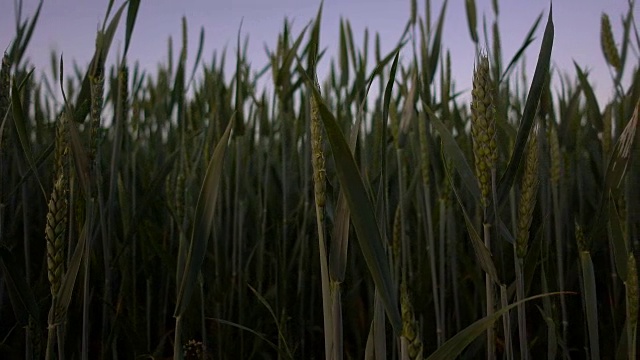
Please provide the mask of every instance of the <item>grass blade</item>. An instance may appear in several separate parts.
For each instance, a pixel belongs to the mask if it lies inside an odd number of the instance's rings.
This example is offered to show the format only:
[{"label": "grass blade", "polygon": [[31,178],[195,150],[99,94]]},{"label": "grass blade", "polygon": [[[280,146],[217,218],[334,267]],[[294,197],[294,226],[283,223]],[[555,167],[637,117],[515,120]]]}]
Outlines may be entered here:
[{"label": "grass blade", "polygon": [[498,204],[502,204],[507,197],[515,179],[515,175],[523,157],[529,133],[533,126],[536,113],[537,113],[538,105],[549,69],[554,36],[554,26],[552,16],[552,8],[550,8],[549,14],[532,82],[529,91],[520,125],[518,131],[513,151],[506,170],[498,184]]},{"label": "grass blade", "polygon": [[[472,245],[477,259],[481,267],[490,277],[495,283],[500,283],[495,265],[492,259],[491,253],[476,230],[474,225],[467,213],[461,198],[460,197],[449,172],[445,167],[446,175],[464,216],[466,227],[471,239]],[[442,163],[446,163],[445,158]]]},{"label": "grass blade", "polygon": [[455,359],[463,352],[465,348],[479,336],[485,333],[488,328],[492,326],[499,318],[520,304],[547,296],[561,295],[560,291],[559,292],[535,295],[509,305],[498,310],[492,315],[479,320],[470,325],[447,341],[426,359],[429,360],[442,360]]},{"label": "grass blade", "polygon": [[90,101],[91,92],[90,87],[90,76],[96,75],[96,71],[99,71],[104,68],[106,59],[121,16],[127,3],[125,1],[115,14],[105,31],[103,25],[103,32],[98,34],[99,41],[97,43],[96,50],[94,54],[84,78],[79,92],[76,98],[74,109],[75,109],[74,120],[78,122],[82,123],[89,113],[90,109],[88,105]]},{"label": "grass blade", "polygon": [[430,118],[441,138],[443,149],[447,155],[452,161],[452,163],[466,186],[468,191],[472,194],[476,201],[480,201],[480,189],[477,180],[462,151],[453,137],[451,133],[447,128],[435,115],[427,106],[426,108]]},{"label": "grass blade", "polygon": [[600,359],[598,321],[598,312],[597,308],[598,302],[596,292],[596,282],[593,264],[589,251],[580,251],[580,261],[583,279],[583,288],[584,292],[582,296],[586,314],[589,337],[589,344],[591,359]]},{"label": "grass blade", "polygon": [[125,35],[125,47],[122,59],[125,60],[130,44],[131,38],[134,28],[135,24],[140,3],[140,0],[129,0],[129,4],[127,12],[126,26]]},{"label": "grass blade", "polygon": [[14,255],[4,246],[0,246],[0,269],[2,270],[3,278],[7,286],[9,298],[13,307],[16,318],[22,326],[26,326],[28,322],[28,315],[34,319],[38,320],[39,313],[32,290],[29,286],[24,275],[17,270],[21,268],[18,264]]},{"label": "grass blade", "polygon": [[181,316],[185,312],[188,305],[202,265],[205,257],[209,238],[211,234],[219,187],[222,180],[222,168],[225,154],[234,120],[228,123],[226,130],[216,146],[210,161],[207,167],[207,171],[199,194],[194,217],[196,221],[193,229],[188,252],[181,278],[182,280],[178,288],[177,300],[175,308],[174,316]]},{"label": "grass blade", "polygon": [[318,91],[314,88],[313,94],[320,108],[320,113],[331,148],[336,166],[336,172],[342,189],[347,199],[351,213],[351,219],[356,232],[358,241],[369,270],[376,286],[379,290],[389,319],[395,331],[399,334],[402,324],[396,295],[393,290],[391,272],[383,246],[383,237],[380,231],[370,198],[369,198],[355,160],[350,152],[348,144],[337,122],[322,100]]},{"label": "grass blade", "polygon": [[40,187],[45,200],[47,196],[41,181],[38,175],[36,164],[30,149],[26,126],[27,120],[22,105],[20,97],[20,91],[15,82],[12,84],[11,101],[11,106],[13,110],[13,117],[20,143],[26,158]]}]

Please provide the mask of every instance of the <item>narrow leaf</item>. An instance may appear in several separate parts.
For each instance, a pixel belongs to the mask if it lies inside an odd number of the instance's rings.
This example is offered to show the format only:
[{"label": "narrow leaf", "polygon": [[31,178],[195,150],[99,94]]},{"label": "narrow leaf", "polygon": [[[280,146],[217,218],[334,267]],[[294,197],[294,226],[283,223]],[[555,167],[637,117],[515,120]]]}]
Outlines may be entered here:
[{"label": "narrow leaf", "polygon": [[531,85],[518,131],[513,152],[509,161],[508,167],[500,180],[498,186],[498,204],[502,204],[507,197],[515,179],[516,172],[522,160],[529,133],[533,125],[539,102],[549,69],[554,35],[554,26],[552,18],[552,7],[549,14],[536,67]]},{"label": "narrow leaf", "polygon": [[132,35],[135,24],[138,11],[140,3],[140,0],[129,0],[129,4],[127,12],[126,26],[125,35],[125,47],[122,59],[125,59],[129,48]]},{"label": "narrow leaf", "polygon": [[211,234],[219,187],[222,179],[222,169],[227,145],[235,117],[228,124],[226,130],[216,146],[210,161],[208,165],[206,174],[199,194],[194,217],[195,221],[186,261],[182,273],[174,315],[175,317],[180,316],[186,311],[188,305],[205,257],[209,238]]},{"label": "narrow leaf", "polygon": [[580,261],[582,270],[583,282],[583,288],[584,292],[582,295],[586,313],[589,338],[589,343],[591,358],[594,359],[600,359],[599,345],[598,316],[597,305],[598,303],[596,289],[596,283],[593,263],[589,251],[580,251]]},{"label": "narrow leaf", "polygon": [[331,148],[336,167],[336,171],[341,187],[347,199],[351,213],[351,219],[364,257],[375,284],[379,291],[388,316],[395,331],[399,333],[402,325],[397,300],[392,282],[391,272],[383,245],[383,237],[380,231],[372,203],[368,195],[354,158],[351,153],[347,142],[337,122],[322,100],[321,96],[315,87],[311,86],[313,90],[312,96],[316,97],[320,109],[320,113]]},{"label": "narrow leaf", "polygon": [[541,294],[527,298],[509,305],[498,310],[492,315],[481,319],[470,325],[447,341],[426,359],[429,360],[441,360],[456,359],[464,350],[471,343],[479,336],[485,333],[488,328],[493,326],[495,322],[502,316],[519,305],[529,301],[541,298],[547,296],[561,295],[561,292],[555,292],[553,293]]},{"label": "narrow leaf", "polygon": [[443,147],[448,158],[452,159],[452,163],[460,176],[467,189],[474,197],[478,202],[480,199],[480,188],[476,178],[465,156],[450,132],[447,128],[427,106],[426,108],[428,113],[435,128],[440,135]]},{"label": "narrow leaf", "polygon": [[27,326],[28,315],[37,320],[39,316],[38,308],[36,304],[34,295],[27,282],[26,277],[18,270],[22,267],[15,261],[16,257],[9,249],[4,246],[0,246],[0,270],[2,270],[3,278],[7,287],[9,298],[13,307],[16,318],[22,326]]},{"label": "narrow leaf", "polygon": [[[26,124],[27,120],[25,116],[20,97],[18,88],[15,83],[12,84],[11,105],[13,112],[13,117],[21,146],[31,169],[33,172],[42,192],[44,199],[48,199],[46,193],[37,172],[37,168],[29,145],[29,138],[27,134]],[[32,71],[28,74],[31,75]]]},{"label": "narrow leaf", "polygon": [[[481,267],[495,283],[500,283],[495,265],[492,259],[492,255],[485,245],[475,228],[465,209],[463,202],[459,195],[452,178],[448,170],[445,165],[445,170],[448,180],[463,213],[467,230],[470,236],[475,255]],[[443,158],[443,163],[447,164],[444,158]],[[443,157],[445,152],[443,150]]]}]

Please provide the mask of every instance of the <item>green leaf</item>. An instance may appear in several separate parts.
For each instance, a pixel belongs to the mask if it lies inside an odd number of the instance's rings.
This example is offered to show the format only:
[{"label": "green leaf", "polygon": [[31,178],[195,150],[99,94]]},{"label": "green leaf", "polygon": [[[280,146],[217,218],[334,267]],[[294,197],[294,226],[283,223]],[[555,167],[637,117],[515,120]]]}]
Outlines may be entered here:
[{"label": "green leaf", "polygon": [[441,10],[438,21],[431,49],[429,53],[429,84],[433,81],[435,73],[440,56],[441,45],[442,33],[444,22],[444,17],[448,1],[449,0],[445,0],[445,1]]},{"label": "green leaf", "polygon": [[[393,50],[382,59],[378,61],[376,66],[368,76],[368,82],[367,89],[365,93],[364,99],[366,99],[366,93],[367,95],[372,84],[375,77],[381,74],[384,69],[393,58],[397,68],[397,60],[395,60],[398,56],[400,50],[406,43],[406,41],[403,41],[396,46]],[[393,74],[395,78],[395,68],[392,65]],[[363,101],[360,108],[363,109],[364,101]],[[388,112],[388,105],[387,110]]]},{"label": "green leaf", "polygon": [[[68,265],[69,266],[61,281],[61,284],[57,294],[55,303],[57,307],[50,309],[54,311],[53,315],[56,322],[61,321],[66,314],[70,303],[78,272],[85,253],[87,238],[87,229],[89,221],[85,221],[84,225],[79,235],[78,242]],[[88,206],[89,210],[91,210],[91,206]]]},{"label": "green leaf", "polygon": [[339,46],[340,50],[339,54],[340,72],[341,76],[340,81],[340,86],[345,87],[348,85],[349,79],[349,64],[348,55],[347,42],[345,32],[344,20],[341,19],[340,24]]},{"label": "green leaf", "polygon": [[318,90],[314,86],[310,86],[317,101],[327,137],[331,146],[333,156],[336,166],[336,174],[339,180],[341,188],[345,195],[351,211],[351,217],[360,247],[373,280],[381,295],[387,314],[396,333],[401,331],[402,324],[396,295],[394,289],[389,265],[383,245],[383,238],[375,214],[373,206],[365,188],[361,175],[340,127],[334,117],[323,102]]},{"label": "green leaf", "polygon": [[[344,282],[347,262],[347,255],[349,235],[350,215],[350,211],[346,197],[342,191],[341,191],[338,197],[338,201],[336,207],[334,225],[331,239],[331,243],[329,257],[329,273],[332,280],[340,282]],[[361,122],[362,116],[356,116],[356,122],[351,129],[351,135],[349,141],[350,153],[354,153]]]},{"label": "green leaf", "polygon": [[195,60],[191,75],[188,83],[187,87],[189,87],[195,77],[196,72],[200,63],[202,56],[203,49],[204,45],[205,36],[204,27],[201,27],[200,35],[199,36],[198,51],[197,51]]},{"label": "green leaf", "polygon": [[496,321],[502,316],[519,305],[526,302],[548,296],[559,295],[563,293],[555,292],[533,296],[511,304],[496,311],[493,315],[485,317],[475,322],[464,329],[448,340],[426,359],[429,360],[445,360],[456,359],[464,350],[471,343],[479,336],[485,333],[488,328],[493,326]]},{"label": "green leaf", "polygon": [[523,114],[518,131],[513,152],[509,161],[508,167],[498,183],[498,204],[503,203],[507,197],[515,179],[516,172],[522,160],[530,130],[533,126],[537,111],[538,105],[549,69],[554,35],[554,26],[552,18],[552,7],[550,10],[534,75],[526,102]]},{"label": "green leaf", "polygon": [[[69,144],[75,170],[82,192],[88,198],[90,195],[90,185],[88,176],[89,172],[89,159],[86,150],[84,149],[76,123],[67,120],[67,125],[69,132]],[[66,113],[62,116],[68,116]]]},{"label": "green leaf", "polygon": [[[5,197],[0,198],[0,202],[5,201],[5,199],[11,198],[16,193],[20,190],[21,186],[33,173],[33,168],[30,167],[23,175],[14,185],[11,191],[7,192],[9,193],[1,194]],[[41,154],[35,161],[36,168],[39,168],[42,164],[54,150],[55,145],[56,144],[52,143],[47,146],[47,148],[43,150]]]},{"label": "green leaf", "polygon": [[242,24],[241,22],[237,37],[236,61],[235,80],[235,110],[236,116],[235,123],[234,136],[243,136],[245,132],[243,104],[244,105],[243,91],[242,87],[244,86],[243,71],[242,69],[243,61],[241,49],[241,36]]},{"label": "green leaf", "polygon": [[614,200],[612,196],[610,196],[609,215],[609,219],[608,223],[613,254],[617,273],[623,282],[626,281],[627,275],[627,255],[629,252],[626,240],[622,228],[620,216]]},{"label": "green leaf", "polygon": [[598,323],[598,315],[597,306],[598,302],[595,276],[593,263],[589,251],[580,251],[580,262],[582,271],[583,289],[584,293],[582,295],[586,313],[589,337],[589,343],[591,358],[600,360]]},{"label": "green leaf", "polygon": [[289,51],[284,58],[282,62],[282,66],[278,69],[275,78],[276,79],[275,83],[276,87],[283,86],[285,78],[290,77],[290,72],[289,70],[294,58],[296,57],[297,50],[301,44],[307,29],[311,25],[307,24],[302,30],[300,34]]},{"label": "green leaf", "polygon": [[448,158],[452,159],[452,163],[460,176],[467,189],[478,202],[480,199],[480,190],[478,182],[465,156],[450,132],[447,128],[437,117],[426,104],[423,103],[432,123],[440,135],[443,147]]},{"label": "green leaf", "polygon": [[32,36],[43,4],[43,0],[40,1],[33,18],[28,28],[24,34],[24,38],[21,30],[19,37],[21,41],[14,44],[14,49],[18,49],[16,54],[13,50],[11,53],[12,60],[15,64],[19,64],[24,54]]},{"label": "green leaf", "polygon": [[601,235],[601,232],[605,229],[606,221],[600,221],[604,216],[608,216],[609,196],[610,193],[616,193],[622,185],[622,181],[630,163],[636,141],[640,141],[640,132],[637,131],[640,114],[640,100],[638,100],[633,114],[617,141],[608,164],[604,182],[604,190],[599,201],[598,212],[596,216],[596,221],[592,221],[593,225],[589,230],[588,240],[591,240]]},{"label": "green leaf", "polygon": [[[470,236],[475,255],[481,267],[495,283],[499,284],[501,283],[498,277],[497,271],[493,262],[491,252],[487,248],[479,235],[466,211],[463,203],[457,191],[452,178],[446,166],[445,167],[446,175],[457,200],[463,213],[467,230]],[[442,154],[443,158],[443,163],[446,164],[446,160],[444,159],[445,153],[443,150]]]},{"label": "green leaf", "polygon": [[633,153],[634,142],[639,141],[640,136],[640,132],[638,132],[638,126],[640,115],[640,98],[636,104],[636,105],[633,115],[623,130],[615,145],[614,150],[609,161],[605,178],[605,189],[610,190],[616,190],[620,187]]},{"label": "green leaf", "polygon": [[587,76],[578,65],[574,60],[574,65],[576,69],[582,90],[583,90],[586,100],[586,108],[589,119],[599,133],[603,131],[603,126],[602,117],[597,100],[592,88],[587,79]]},{"label": "green leaf", "polygon": [[245,326],[229,321],[217,318],[206,318],[212,320],[224,325],[228,325],[244,331],[246,331],[254,335],[266,343],[272,348],[287,359],[292,359],[291,355],[287,353],[275,344],[268,339],[265,335],[258,332]]},{"label": "green leaf", "polygon": [[84,105],[90,103],[91,90],[90,87],[90,77],[95,75],[95,72],[103,68],[114,36],[121,16],[127,3],[125,1],[115,14],[110,23],[102,35],[98,34],[101,39],[98,43],[94,54],[84,78],[74,106],[75,112],[73,119],[78,122],[83,123],[90,110],[91,107]]},{"label": "green leaf", "polygon": [[527,35],[526,35],[522,45],[516,52],[509,63],[507,67],[502,74],[500,78],[501,83],[515,67],[515,66],[524,53],[524,52],[533,41],[534,39],[533,35],[539,25],[543,14],[541,13],[537,18]]},{"label": "green leaf", "polygon": [[269,312],[271,316],[274,321],[278,326],[278,335],[281,342],[284,346],[284,350],[280,347],[276,348],[279,352],[287,358],[291,359],[293,358],[284,334],[280,326],[280,322],[278,318],[270,305],[264,297],[255,289],[249,285],[247,285],[254,294],[263,305]]},{"label": "green leaf", "polygon": [[18,270],[22,268],[16,260],[16,256],[9,249],[4,246],[0,246],[0,270],[2,270],[3,278],[7,287],[9,297],[17,320],[22,326],[26,326],[28,322],[28,315],[37,321],[39,313],[31,287],[28,285],[26,277]]},{"label": "green leaf", "polygon": [[478,43],[477,24],[477,16],[476,5],[474,0],[465,0],[465,7],[467,16],[467,20],[470,34],[472,41],[477,44]]},{"label": "green leaf", "polygon": [[222,170],[224,158],[235,117],[228,124],[226,130],[216,146],[210,161],[208,165],[206,174],[199,194],[194,216],[195,222],[193,229],[186,261],[182,272],[181,281],[178,288],[178,293],[174,316],[175,317],[181,316],[186,310],[191,298],[203,262],[205,257],[209,238],[211,234],[219,189],[222,178]]},{"label": "green leaf", "polygon": [[[12,83],[11,104],[13,114],[14,124],[15,124],[21,146],[31,169],[39,185],[45,200],[47,199],[47,196],[41,181],[38,175],[37,169],[29,144],[29,139],[26,127],[26,120],[20,97],[20,91],[15,82]],[[33,71],[32,70],[26,78],[30,77]]]},{"label": "green leaf", "polygon": [[140,3],[140,0],[129,0],[129,4],[127,12],[126,26],[125,35],[125,47],[122,60],[124,60],[127,54],[130,43],[131,38],[135,24],[138,11]]}]

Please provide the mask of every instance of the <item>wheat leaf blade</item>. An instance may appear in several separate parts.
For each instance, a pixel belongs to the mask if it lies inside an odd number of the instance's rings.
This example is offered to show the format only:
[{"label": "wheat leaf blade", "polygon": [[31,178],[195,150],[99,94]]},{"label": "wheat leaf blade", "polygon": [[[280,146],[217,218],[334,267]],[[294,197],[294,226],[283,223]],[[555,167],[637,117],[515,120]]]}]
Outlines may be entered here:
[{"label": "wheat leaf blade", "polygon": [[499,318],[519,305],[523,303],[548,296],[561,295],[560,291],[553,293],[549,293],[532,296],[511,304],[498,310],[492,315],[478,320],[459,332],[447,341],[426,359],[429,360],[444,360],[457,358],[467,346],[479,336],[485,333],[488,328],[492,326]]},{"label": "wheat leaf blade", "polygon": [[215,148],[210,161],[207,167],[207,171],[199,194],[194,218],[196,222],[193,229],[190,244],[179,287],[177,300],[175,308],[174,316],[181,316],[185,311],[189,303],[203,262],[205,257],[209,238],[212,230],[214,214],[218,192],[222,178],[222,169],[225,155],[231,131],[234,122],[232,119],[228,124],[226,129]]},{"label": "wheat leaf blade", "polygon": [[359,244],[369,270],[376,286],[379,290],[389,319],[395,330],[399,332],[402,326],[397,299],[393,290],[391,272],[383,245],[383,238],[378,225],[370,198],[367,193],[356,163],[349,149],[348,143],[334,117],[323,102],[318,91],[314,88],[313,96],[317,99],[320,109],[320,113],[331,148],[336,166],[336,173],[349,205],[352,220]]},{"label": "wheat leaf blade", "polygon": [[516,172],[522,160],[528,137],[533,125],[539,102],[549,69],[554,37],[553,11],[551,7],[549,14],[532,82],[530,87],[521,121],[516,138],[513,152],[506,170],[498,184],[498,204],[502,203],[507,197],[515,179]]}]

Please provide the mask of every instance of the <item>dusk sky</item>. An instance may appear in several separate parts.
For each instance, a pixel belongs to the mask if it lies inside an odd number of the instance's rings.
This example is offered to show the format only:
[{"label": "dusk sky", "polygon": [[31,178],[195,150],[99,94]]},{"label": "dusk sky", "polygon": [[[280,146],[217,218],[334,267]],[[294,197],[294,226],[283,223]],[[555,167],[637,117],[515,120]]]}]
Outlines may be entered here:
[{"label": "dusk sky", "polygon": [[[158,63],[166,63],[168,37],[172,35],[174,44],[174,58],[178,54],[181,41],[181,18],[186,15],[189,32],[189,65],[195,58],[200,28],[205,27],[204,61],[209,63],[215,50],[218,54],[227,46],[227,63],[232,65],[238,30],[242,21],[242,35],[249,37],[249,59],[255,72],[267,63],[264,47],[274,49],[285,18],[294,21],[293,32],[294,36],[314,17],[320,4],[320,0],[238,0],[232,1],[178,0],[142,0],[128,58],[130,64],[138,61],[143,68],[153,73]],[[553,3],[553,17],[555,25],[555,37],[552,58],[553,66],[575,78],[574,60],[584,69],[588,69],[601,103],[612,98],[610,73],[601,52],[599,31],[601,13],[609,13],[618,47],[622,36],[621,16],[627,12],[627,0],[561,0]],[[104,18],[108,0],[45,0],[38,24],[27,52],[28,57],[37,70],[35,74],[50,73],[50,51],[63,52],[67,70],[70,74],[73,60],[85,68],[93,55],[96,31]],[[333,57],[338,47],[339,23],[341,16],[350,21],[356,40],[361,43],[365,27],[369,29],[371,41],[379,33],[384,54],[390,51],[398,41],[410,15],[410,1],[325,0],[320,45]],[[500,4],[499,22],[501,33],[503,59],[505,65],[522,43],[526,34],[539,14],[544,12],[544,18],[536,34],[536,40],[526,52],[528,81],[531,80],[549,7],[549,1],[531,0],[502,0]],[[469,35],[463,0],[453,0],[448,3],[442,44],[451,51],[453,77],[459,91],[469,89],[473,69],[474,47]],[[6,49],[15,35],[14,4],[18,0],[0,0],[0,44]],[[482,15],[486,16],[489,29],[494,17],[491,7],[491,0],[477,0],[480,36],[482,40]],[[109,63],[113,64],[117,53],[123,51],[126,11],[112,46]],[[24,0],[23,17],[32,15],[37,5],[38,0]],[[444,1],[432,0],[432,20],[434,23]],[[419,15],[424,16],[425,0],[418,2]],[[402,54],[406,60],[411,56],[411,50],[408,46]],[[628,66],[637,55],[630,51]],[[370,42],[370,57],[373,61],[373,42]],[[326,69],[329,60],[327,56],[322,67]],[[556,76],[554,85],[558,89],[560,84]],[[123,2],[116,0],[114,9]]]}]

